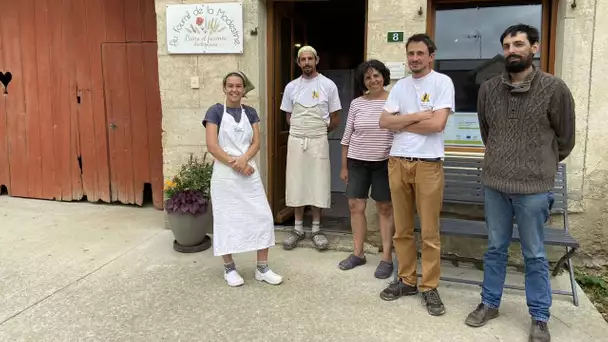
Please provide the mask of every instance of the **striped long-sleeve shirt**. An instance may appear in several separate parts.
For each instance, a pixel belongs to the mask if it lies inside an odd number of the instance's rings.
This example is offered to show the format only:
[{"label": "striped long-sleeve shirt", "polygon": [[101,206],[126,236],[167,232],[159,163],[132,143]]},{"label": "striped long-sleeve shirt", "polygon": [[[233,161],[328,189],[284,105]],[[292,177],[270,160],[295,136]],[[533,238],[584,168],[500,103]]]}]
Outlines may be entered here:
[{"label": "striped long-sleeve shirt", "polygon": [[349,146],[347,157],[353,159],[368,161],[380,161],[388,159],[390,150],[393,140],[393,133],[385,129],[379,128],[379,119],[382,112],[385,100],[368,100],[361,97],[352,100],[349,110],[345,130],[341,142],[342,145]]}]

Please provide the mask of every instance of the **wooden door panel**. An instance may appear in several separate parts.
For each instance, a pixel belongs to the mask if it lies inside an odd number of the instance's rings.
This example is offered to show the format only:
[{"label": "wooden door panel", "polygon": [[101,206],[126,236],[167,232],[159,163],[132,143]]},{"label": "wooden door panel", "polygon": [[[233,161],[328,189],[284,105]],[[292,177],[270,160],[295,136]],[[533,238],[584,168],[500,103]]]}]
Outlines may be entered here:
[{"label": "wooden door panel", "polygon": [[[102,50],[103,80],[105,95],[107,118],[106,128],[113,124],[117,125],[115,130],[111,129],[107,130],[109,154],[111,201],[142,205],[145,183],[151,184],[153,201],[156,208],[163,209],[162,147],[161,136],[162,117],[158,79],[155,6],[153,0],[109,0],[104,2],[106,17],[106,35]],[[125,22],[118,23],[116,18],[109,18],[113,13],[124,13]]]},{"label": "wooden door panel", "polygon": [[273,161],[277,166],[276,168],[278,176],[274,181],[275,186],[274,188],[281,192],[275,194],[276,198],[275,207],[275,219],[276,223],[280,223],[284,221],[289,219],[293,214],[293,209],[288,208],[286,205],[285,192],[286,184],[285,169],[287,153],[287,148],[286,143],[285,145],[278,147],[276,157]]},{"label": "wooden door panel", "polygon": [[[132,18],[130,17],[137,14],[135,13],[125,14],[124,4],[125,0],[106,0],[104,1],[105,13],[106,42],[113,42],[124,43],[126,40],[126,18]],[[131,2],[134,0],[126,0],[127,2]]]},{"label": "wooden door panel", "polygon": [[[24,85],[24,92],[26,108],[25,124],[27,152],[27,173],[28,197],[37,198],[43,198],[42,159],[40,133],[39,103],[38,90],[37,60],[36,29],[35,25],[21,24],[21,50],[22,66]],[[19,2],[20,6],[20,23],[27,23],[31,21],[31,13],[35,13],[35,4],[34,0],[23,0]]]},{"label": "wooden door panel", "polygon": [[[144,183],[152,183],[154,205],[162,209],[162,183],[161,108],[158,81],[155,4],[153,0],[94,0],[78,1],[24,0],[17,2],[0,0],[0,71],[11,71],[13,76],[8,95],[0,94],[0,185],[5,185],[12,196],[65,200],[79,200],[86,196],[89,201],[121,202],[143,204]],[[108,131],[108,123],[116,123],[117,130]],[[110,173],[110,155],[115,169]],[[105,42],[119,42],[114,47]]]},{"label": "wooden door panel", "polygon": [[[155,0],[145,0],[140,2],[140,12],[141,10],[143,24],[142,25],[142,41],[150,43],[151,42],[156,43],[157,39],[156,19]],[[156,69],[151,69],[149,70],[158,70]],[[155,52],[155,53],[157,57],[157,52]]]},{"label": "wooden door panel", "polygon": [[107,124],[109,128],[108,133],[112,201],[142,205],[145,183],[151,183],[154,203],[157,208],[162,208],[163,187],[162,172],[161,113],[160,94],[158,86],[156,43],[103,43],[102,52],[104,83],[106,98]]},{"label": "wooden door panel", "polygon": [[286,207],[285,196],[285,184],[287,149],[287,142],[289,134],[289,126],[287,122],[285,113],[280,110],[280,106],[284,90],[287,84],[295,78],[299,70],[295,62],[297,52],[295,47],[295,43],[306,44],[305,24],[297,19],[294,10],[294,3],[274,3],[273,14],[273,24],[274,34],[272,55],[276,57],[273,64],[273,109],[272,113],[273,145],[273,153],[271,164],[273,179],[272,194],[273,210],[276,224],[289,219],[293,216],[293,208]]},{"label": "wooden door panel", "polygon": [[[2,190],[2,186],[4,186],[8,189],[10,185],[10,174],[8,152],[7,122],[5,100],[3,93],[3,88],[4,87],[0,86],[0,191]],[[0,56],[0,65],[2,62],[2,60]],[[0,50],[0,55],[1,57],[1,48]]]},{"label": "wooden door panel", "polygon": [[[94,20],[86,20],[90,18],[100,17],[100,13],[93,12],[94,8],[87,8],[87,3],[83,1],[71,1],[71,15],[72,46],[74,52],[80,54],[80,58],[74,58],[75,78],[76,85],[74,97],[71,101],[73,108],[72,112],[76,114],[76,130],[78,135],[77,156],[80,166],[80,176],[83,191],[89,201],[108,199],[102,195],[109,193],[109,184],[106,189],[99,188],[98,179],[108,176],[108,165],[104,160],[97,158],[96,143],[105,145],[106,136],[101,142],[96,139],[93,93],[94,86],[92,77],[93,59],[89,50],[90,41],[100,44],[101,40],[97,37],[92,37],[88,28],[93,32],[99,23]],[[89,4],[96,3],[89,0]],[[104,121],[102,128],[106,126]],[[108,154],[105,150],[104,156]]]},{"label": "wooden door panel", "polygon": [[[106,116],[104,85],[102,66],[102,43],[106,41],[106,8],[103,0],[86,0],[86,22],[88,37],[88,45],[86,49],[89,53],[90,69],[90,88],[85,84],[80,86],[82,99],[81,103],[90,102],[92,109],[93,132],[89,131],[92,127],[85,125],[81,127],[81,134],[90,134],[94,142],[94,152],[86,149],[83,142],[83,170],[85,183],[89,178],[89,170],[95,174],[96,178],[95,194],[87,192],[87,198],[91,201],[100,200],[106,202],[111,202],[108,135]],[[86,165],[93,162],[95,169]]]},{"label": "wooden door panel", "polygon": [[79,105],[77,98],[79,91],[79,86],[77,80],[77,72],[76,61],[87,57],[87,52],[83,53],[73,41],[75,19],[72,4],[77,0],[69,0],[62,2],[63,26],[62,24],[63,31],[64,43],[63,48],[69,58],[64,58],[65,67],[68,83],[68,87],[66,93],[69,106],[70,125],[69,132],[69,151],[68,158],[69,162],[70,184],[70,197],[65,200],[79,200],[84,197],[83,182],[83,174],[81,146],[81,138],[79,120]]},{"label": "wooden door panel", "polygon": [[11,170],[9,192],[11,196],[25,197],[29,196],[27,161],[26,112],[24,90],[24,80],[21,59],[21,48],[20,7],[6,1],[0,1],[0,12],[2,16],[0,23],[0,34],[3,47],[3,66],[4,72],[11,72],[13,76],[12,80],[7,89],[8,94],[3,95],[5,100],[9,166]]},{"label": "wooden door panel", "polygon": [[148,151],[148,133],[147,120],[145,84],[143,57],[143,45],[140,43],[127,44],[127,54],[129,83],[130,115],[133,129],[132,134],[132,152],[131,159],[134,171],[134,203],[141,204],[143,200],[144,183],[150,183],[150,163]]},{"label": "wooden door panel", "polygon": [[[70,2],[64,2],[57,6],[48,6],[47,0],[25,0],[13,3],[1,2],[3,17],[1,26],[3,46],[3,65],[14,74],[5,103],[5,113],[7,130],[9,169],[13,170],[10,177],[9,192],[12,196],[35,198],[67,200],[82,198],[82,190],[80,186],[80,167],[77,159],[78,141],[78,133],[73,130],[77,123],[70,100],[70,92],[76,87],[71,64],[69,13]],[[3,37],[10,32],[10,38]]]},{"label": "wooden door panel", "polygon": [[107,118],[110,163],[111,195],[112,201],[119,201],[123,203],[134,203],[134,195],[132,154],[131,133],[129,90],[129,80],[127,56],[127,47],[125,43],[107,43],[102,46],[103,71]]},{"label": "wooden door panel", "polygon": [[[6,97],[4,94],[4,87],[0,84],[0,191],[2,190],[2,186],[4,186],[8,189],[10,185],[10,173],[8,153],[8,132],[7,128],[6,101]],[[4,68],[3,57],[2,34],[2,28],[0,25],[0,72],[9,72]],[[0,4],[0,10],[2,7]]]},{"label": "wooden door panel", "polygon": [[124,0],[124,9],[125,17],[129,19],[124,21],[125,25],[125,36],[126,42],[142,42],[143,19],[143,15],[141,15],[143,11],[143,4],[145,0]]},{"label": "wooden door panel", "polygon": [[[5,186],[8,190],[10,186],[10,173],[8,152],[9,154],[8,141],[7,116],[6,107],[6,97],[4,94],[4,87],[0,84],[0,191],[2,190],[2,186]],[[0,72],[8,72],[3,61],[3,31],[1,23],[0,25]],[[3,10],[4,6],[0,3],[0,10]]]},{"label": "wooden door panel", "polygon": [[41,148],[42,192],[42,198],[49,199],[61,199],[61,189],[57,181],[57,175],[55,153],[55,126],[53,108],[53,95],[55,91],[59,91],[59,89],[54,89],[57,85],[51,78],[51,74],[50,21],[47,10],[48,4],[51,0],[36,0],[34,13],[37,25],[34,25],[36,32],[36,66],[38,85],[37,93],[39,113],[39,132]]},{"label": "wooden door panel", "polygon": [[143,88],[145,89],[148,136],[148,146],[150,177],[154,206],[159,209],[164,208],[163,177],[163,162],[162,139],[162,112],[158,73],[158,62],[157,51],[158,47],[156,42],[152,43],[143,43],[143,64],[145,72]]},{"label": "wooden door panel", "polygon": [[76,97],[76,74],[72,59],[76,53],[71,47],[71,39],[72,35],[70,21],[70,2],[64,2],[56,5],[51,1],[47,1],[50,37],[50,57],[52,89],[52,108],[54,123],[55,164],[56,180],[61,191],[56,199],[65,201],[78,200],[82,198],[82,187],[80,166],[78,158],[77,145],[78,133],[73,130],[77,126],[73,121],[78,119],[74,112],[73,103]]},{"label": "wooden door panel", "polygon": [[275,175],[273,182],[273,210],[276,223],[280,223],[290,218],[293,214],[293,209],[286,206],[285,197],[285,185],[287,146],[287,140],[289,133],[289,128],[286,121],[286,116],[280,109],[283,93],[286,85],[291,81],[293,74],[294,57],[293,50],[294,45],[293,28],[294,24],[293,15],[293,5],[290,3],[275,3],[274,17],[275,29],[274,46],[276,59],[274,65],[274,89],[273,118],[274,154],[272,159],[273,175]]}]

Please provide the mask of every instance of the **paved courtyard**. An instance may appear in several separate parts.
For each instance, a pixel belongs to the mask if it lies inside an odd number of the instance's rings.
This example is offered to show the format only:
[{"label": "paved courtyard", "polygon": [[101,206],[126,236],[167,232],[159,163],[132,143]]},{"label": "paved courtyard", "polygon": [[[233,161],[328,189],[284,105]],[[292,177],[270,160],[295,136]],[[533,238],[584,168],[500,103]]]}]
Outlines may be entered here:
[{"label": "paved courtyard", "polygon": [[[348,253],[336,251],[319,252],[308,248],[285,251],[277,247],[271,249],[271,268],[285,277],[284,284],[274,287],[254,280],[255,253],[239,255],[234,258],[246,284],[239,288],[229,288],[222,279],[222,259],[212,256],[212,250],[194,254],[181,254],[172,250],[172,233],[165,229],[163,213],[152,208],[27,200],[1,196],[0,204],[0,341],[474,341],[527,341],[529,321],[523,292],[506,290],[500,317],[482,328],[474,329],[464,325],[464,317],[478,304],[480,287],[442,283],[440,290],[448,312],[442,317],[430,317],[420,303],[420,295],[385,303],[378,296],[389,280],[376,280],[372,275],[380,256],[369,255],[367,265],[348,272],[339,271],[337,264]],[[569,297],[555,296],[550,325],[553,341],[608,341],[608,325],[579,288],[581,304],[576,308]],[[481,279],[481,272],[463,267],[457,268],[444,264],[443,275]],[[554,287],[568,289],[567,275],[554,279]],[[521,274],[509,274],[509,281],[523,283]]]}]

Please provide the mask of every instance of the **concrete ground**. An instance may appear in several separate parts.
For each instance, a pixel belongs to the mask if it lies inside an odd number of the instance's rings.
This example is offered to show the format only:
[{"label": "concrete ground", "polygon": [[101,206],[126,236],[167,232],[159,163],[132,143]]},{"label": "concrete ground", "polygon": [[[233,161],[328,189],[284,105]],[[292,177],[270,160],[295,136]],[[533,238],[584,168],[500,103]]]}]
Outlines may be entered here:
[{"label": "concrete ground", "polygon": [[[221,258],[213,257],[212,250],[194,254],[180,254],[172,250],[172,232],[164,228],[163,212],[148,208],[25,200],[2,196],[0,203],[0,341],[350,341],[527,341],[529,320],[523,292],[506,290],[500,317],[481,328],[469,328],[462,322],[479,301],[479,287],[442,283],[440,290],[448,312],[442,317],[431,317],[421,305],[419,296],[384,302],[378,296],[389,280],[378,280],[372,277],[379,255],[368,255],[368,265],[346,272],[340,271],[336,264],[348,254],[343,251],[320,252],[305,247],[286,252],[277,246],[271,250],[271,267],[286,278],[280,287],[259,283],[253,278],[255,255],[251,253],[235,256],[237,265],[246,281],[241,288],[229,288],[223,281]],[[608,325],[579,288],[581,304],[576,308],[566,296],[555,296],[550,325],[553,341],[608,341]],[[476,278],[482,277],[479,271],[445,264],[443,275]],[[554,286],[567,289],[569,279],[564,275],[554,280]],[[522,275],[510,274],[509,281],[522,283]],[[278,242],[283,233],[277,232]]]}]

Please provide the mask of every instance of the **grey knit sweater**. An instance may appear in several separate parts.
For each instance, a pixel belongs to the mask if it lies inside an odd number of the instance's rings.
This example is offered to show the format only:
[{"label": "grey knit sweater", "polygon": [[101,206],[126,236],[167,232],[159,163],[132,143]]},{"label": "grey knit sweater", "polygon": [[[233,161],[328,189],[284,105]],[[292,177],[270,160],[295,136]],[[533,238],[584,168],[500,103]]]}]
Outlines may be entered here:
[{"label": "grey knit sweater", "polygon": [[558,163],[569,155],[575,144],[575,103],[570,91],[562,80],[554,76],[535,69],[524,82],[516,85],[511,84],[509,73],[504,73],[488,80],[481,86],[478,99],[478,112],[481,134],[486,148],[484,167],[482,173],[482,181],[484,185],[502,192],[512,194],[530,194],[548,192],[553,188]]}]

